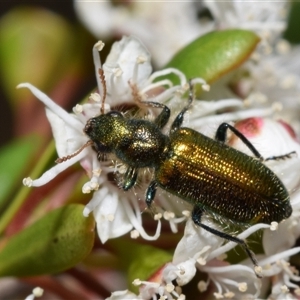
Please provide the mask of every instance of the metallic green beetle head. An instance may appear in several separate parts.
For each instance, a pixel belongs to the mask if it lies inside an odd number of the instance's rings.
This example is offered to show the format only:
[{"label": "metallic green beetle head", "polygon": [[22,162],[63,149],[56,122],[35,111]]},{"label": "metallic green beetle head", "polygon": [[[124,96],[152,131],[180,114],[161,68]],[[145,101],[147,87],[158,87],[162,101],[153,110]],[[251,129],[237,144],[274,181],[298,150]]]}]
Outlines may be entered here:
[{"label": "metallic green beetle head", "polygon": [[112,152],[114,148],[120,139],[122,135],[126,129],[126,123],[123,116],[120,112],[114,111],[109,112],[109,113],[92,118],[88,120],[85,126],[84,131],[90,138],[94,143],[96,150],[100,152],[107,153]]}]

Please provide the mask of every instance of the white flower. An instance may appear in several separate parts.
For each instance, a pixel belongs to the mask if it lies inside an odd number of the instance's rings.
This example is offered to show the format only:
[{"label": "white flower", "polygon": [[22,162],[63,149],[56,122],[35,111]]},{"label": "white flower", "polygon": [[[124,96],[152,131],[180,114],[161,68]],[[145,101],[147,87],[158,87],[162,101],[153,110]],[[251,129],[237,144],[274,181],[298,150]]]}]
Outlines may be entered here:
[{"label": "white flower", "polygon": [[[107,174],[111,172],[123,173],[122,165],[110,162],[100,163],[94,150],[90,146],[89,138],[82,132],[89,119],[99,114],[101,105],[98,100],[106,96],[105,112],[109,110],[111,106],[127,103],[138,105],[140,101],[148,98],[147,94],[153,90],[168,85],[169,89],[164,89],[156,96],[152,96],[151,101],[162,102],[171,99],[178,100],[188,87],[186,77],[176,69],[167,69],[151,74],[150,56],[148,52],[138,40],[132,37],[124,37],[121,41],[114,44],[106,62],[103,66],[104,74],[107,84],[105,90],[98,72],[101,67],[101,63],[97,51],[103,47],[101,42],[97,43],[93,49],[95,67],[100,95],[96,94],[91,95],[88,103],[81,105],[76,105],[74,109],[75,114],[69,114],[56,104],[47,96],[29,83],[20,84],[18,88],[27,87],[46,107],[46,113],[52,128],[58,155],[62,158],[57,165],[47,171],[38,179],[25,178],[23,183],[28,186],[40,186],[45,184],[74,163],[79,162],[86,171],[90,179],[81,189],[85,194],[94,191],[92,199],[86,206],[83,213],[86,217],[92,210],[97,223],[97,227],[100,238],[103,243],[108,239],[123,235],[133,229],[142,237],[149,240],[157,239],[160,233],[160,218],[157,218],[158,222],[157,230],[154,236],[149,236],[142,227],[141,206],[138,202],[138,195],[131,192],[125,193],[113,182],[107,181]],[[180,78],[180,85],[174,87],[168,79],[152,83],[158,77],[169,73],[174,73]],[[165,218],[169,218],[172,229],[176,232],[176,222],[183,221],[185,217],[177,219],[164,214]],[[205,84],[202,79],[196,81]],[[141,205],[145,207],[145,202]],[[141,194],[140,198],[145,197]]]},{"label": "white flower", "polygon": [[276,5],[270,1],[263,0],[254,4],[253,2],[243,1],[237,1],[233,0],[224,2],[219,2],[204,0],[204,4],[208,7],[215,19],[216,27],[221,28],[236,28],[237,26],[240,28],[252,30],[261,33],[273,32],[277,34],[282,33],[286,27],[286,22],[285,22],[289,6],[289,1],[281,1],[276,3]]},{"label": "white flower", "polygon": [[194,40],[200,35],[209,31],[212,29],[212,24],[208,22],[200,22],[196,12],[202,8],[200,3],[185,1],[180,1],[175,4],[163,1],[154,2],[134,1],[125,5],[115,5],[109,1],[74,0],[74,5],[78,16],[86,27],[98,38],[104,39],[113,36],[127,35],[129,34],[137,36],[144,42],[151,53],[156,65],[161,66],[167,63],[177,51]]},{"label": "white flower", "polygon": [[[158,192],[156,198],[158,213],[154,216],[158,223],[156,233],[150,237],[145,231],[142,224],[141,209],[145,207],[143,190],[137,188],[130,192],[124,192],[113,182],[107,180],[108,174],[113,172],[121,175],[125,172],[122,162],[99,162],[96,152],[91,148],[88,137],[83,134],[83,129],[90,118],[99,114],[102,109],[99,101],[106,96],[106,103],[103,109],[105,113],[118,104],[132,103],[140,106],[140,101],[149,99],[156,102],[167,103],[175,117],[182,108],[182,97],[188,89],[187,79],[179,70],[167,69],[151,74],[150,55],[136,38],[126,37],[112,47],[112,51],[102,68],[107,82],[106,90],[98,73],[101,63],[97,52],[104,45],[97,43],[93,50],[99,93],[93,94],[88,103],[76,106],[74,110],[75,114],[69,114],[57,105],[43,93],[28,83],[24,83],[19,86],[29,88],[35,96],[45,104],[47,116],[51,124],[59,156],[64,158],[54,167],[35,180],[26,177],[24,184],[30,186],[39,186],[45,184],[71,165],[78,161],[86,171],[90,179],[82,188],[85,193],[94,191],[92,199],[85,207],[84,216],[93,211],[97,225],[98,233],[102,242],[125,234],[132,230],[132,237],[140,236],[149,240],[157,239],[160,233],[160,221],[162,217],[169,222],[172,231],[176,232],[178,223],[188,219],[184,235],[175,252],[173,260],[162,269],[161,282],[135,281],[136,285],[142,285],[138,299],[148,299],[158,294],[162,297],[184,299],[181,289],[173,285],[174,279],[179,286],[188,283],[194,276],[198,269],[208,274],[208,281],[198,285],[201,291],[212,281],[216,287],[215,297],[230,297],[234,295],[256,297],[260,292],[260,284],[253,271],[253,267],[248,260],[235,265],[231,265],[219,259],[228,251],[236,246],[232,241],[224,244],[224,240],[194,225],[186,212],[192,208],[183,201],[175,201],[168,193]],[[217,101],[195,101],[193,109],[186,113],[183,125],[193,128],[213,138],[218,125],[225,121],[235,121],[251,117],[253,118],[237,123],[237,127],[264,156],[282,155],[294,151],[299,153],[299,146],[283,125],[262,117],[271,116],[274,111],[272,108],[248,109],[239,99],[228,99]],[[267,255],[259,260],[264,274],[268,274],[265,267],[271,265],[272,271],[269,276],[277,276],[288,288],[292,286],[290,279],[299,279],[288,272],[285,263],[290,255],[299,252],[298,248],[291,249],[293,242],[299,235],[297,219],[299,214],[299,197],[292,196],[291,202],[294,210],[291,220],[279,225],[279,231],[283,225],[294,229],[280,241],[272,242],[265,233],[264,244]],[[271,161],[267,164],[280,176],[289,190],[293,190],[299,182],[297,172],[300,160],[296,155],[283,161]],[[269,228],[267,224],[256,224],[237,236],[241,239],[245,239],[257,230]],[[155,81],[157,77],[171,72],[178,76],[181,84],[174,86],[169,80]],[[247,152],[239,140],[231,137],[229,142],[232,146]],[[130,298],[136,296],[126,292],[119,292],[112,295],[114,300],[123,295]],[[206,87],[205,83],[201,78],[192,79],[193,84],[199,83]],[[211,223],[210,219],[203,218],[203,222],[211,227],[218,226]],[[141,183],[148,181],[147,170],[141,177]],[[278,259],[281,263],[280,267],[276,266]],[[142,199],[140,204],[138,199]]]},{"label": "white flower", "polygon": [[224,29],[237,27],[254,31],[260,36],[262,40],[253,54],[251,59],[243,66],[251,75],[240,79],[235,88],[242,97],[246,99],[248,103],[259,107],[272,106],[278,110],[273,116],[284,120],[294,128],[299,135],[300,131],[300,125],[299,116],[300,112],[298,99],[300,91],[300,50],[298,45],[293,46],[281,37],[286,28],[288,14],[291,4],[289,1],[280,1],[275,4],[271,1],[261,1],[258,3],[246,1],[232,1],[222,2],[204,1],[205,5],[209,8],[215,20],[215,28],[220,28]]}]

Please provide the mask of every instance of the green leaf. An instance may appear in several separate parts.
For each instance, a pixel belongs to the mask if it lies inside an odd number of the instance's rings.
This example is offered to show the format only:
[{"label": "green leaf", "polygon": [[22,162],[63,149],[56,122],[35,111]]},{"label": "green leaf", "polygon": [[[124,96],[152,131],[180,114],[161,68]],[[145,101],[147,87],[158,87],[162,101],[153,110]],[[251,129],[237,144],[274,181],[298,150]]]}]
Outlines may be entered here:
[{"label": "green leaf", "polygon": [[[235,30],[216,31],[209,33],[197,39],[179,52],[173,58],[166,66],[166,68],[171,67],[181,70],[188,78],[200,77],[204,79],[210,84],[218,79],[222,76],[237,68],[248,58],[255,48],[260,39],[255,33],[245,30]],[[178,83],[178,78],[172,75],[167,77],[175,83]]]},{"label": "green leaf", "polygon": [[38,147],[41,143],[41,139],[37,136],[31,136],[29,137],[21,138],[14,141],[4,147],[0,148],[0,183],[0,210],[5,205],[9,197],[12,193],[16,187],[16,185],[20,186],[21,177],[24,173],[24,169],[28,166],[28,161],[31,157],[33,153]]},{"label": "green leaf", "polygon": [[119,264],[124,270],[126,272],[130,288],[133,292],[138,292],[139,287],[132,285],[132,283],[135,279],[146,280],[153,276],[167,263],[172,261],[172,255],[168,252],[149,245],[142,245],[131,241],[123,239],[119,239],[109,240],[108,245],[116,251],[116,255],[120,260]]},{"label": "green leaf", "polygon": [[21,82],[29,82],[38,87],[44,91],[52,90],[63,79],[70,78],[71,73],[78,82],[78,77],[87,75],[84,70],[92,63],[87,62],[85,58],[87,53],[86,41],[89,41],[89,34],[83,34],[83,29],[68,22],[59,15],[43,8],[20,6],[12,9],[0,19],[0,67],[1,83],[12,104],[16,104],[20,101],[28,101],[26,94],[14,88]]},{"label": "green leaf", "polygon": [[300,22],[300,2],[292,1],[290,9],[288,21],[287,28],[283,35],[283,37],[293,44],[299,44],[300,42],[300,36],[299,32]]},{"label": "green leaf", "polygon": [[34,276],[42,274],[56,273],[69,268],[81,261],[90,253],[93,245],[95,232],[94,233],[95,224],[92,216],[85,218],[82,214],[84,205],[71,204],[52,211],[30,226],[19,233],[7,239],[0,252],[0,276]]},{"label": "green leaf", "polygon": [[151,246],[143,245],[138,245],[130,250],[134,253],[134,257],[131,261],[129,267],[127,276],[130,284],[132,285],[130,289],[137,293],[138,288],[131,284],[135,279],[145,280],[149,280],[149,278],[153,276],[167,263],[172,261],[172,255],[169,253],[160,249]]}]

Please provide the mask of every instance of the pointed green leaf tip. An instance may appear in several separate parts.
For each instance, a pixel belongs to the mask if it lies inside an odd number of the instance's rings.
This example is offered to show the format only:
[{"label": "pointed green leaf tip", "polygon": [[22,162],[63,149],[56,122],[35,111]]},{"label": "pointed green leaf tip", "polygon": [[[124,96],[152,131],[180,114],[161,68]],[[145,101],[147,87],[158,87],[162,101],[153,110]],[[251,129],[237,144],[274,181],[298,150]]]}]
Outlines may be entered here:
[{"label": "pointed green leaf tip", "polygon": [[0,276],[34,276],[44,274],[55,273],[70,268],[79,262],[89,254],[92,248],[94,241],[94,232],[95,224],[92,216],[86,218],[82,215],[83,205],[72,204],[72,205],[65,206],[52,211],[24,230],[8,239],[0,251]]},{"label": "pointed green leaf tip", "polygon": [[[200,37],[176,54],[166,67],[173,67],[180,70],[189,78],[201,77],[211,84],[223,75],[228,73],[242,64],[251,54],[260,40],[256,34],[250,31],[244,30],[226,30],[212,32]],[[176,83],[175,75],[169,78]]]}]

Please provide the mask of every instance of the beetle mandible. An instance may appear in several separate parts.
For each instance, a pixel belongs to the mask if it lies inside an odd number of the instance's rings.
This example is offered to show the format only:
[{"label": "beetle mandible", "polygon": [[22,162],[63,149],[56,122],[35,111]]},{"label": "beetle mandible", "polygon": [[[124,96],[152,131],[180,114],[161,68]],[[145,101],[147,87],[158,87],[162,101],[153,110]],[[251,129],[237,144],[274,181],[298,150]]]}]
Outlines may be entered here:
[{"label": "beetle mandible", "polygon": [[[262,161],[289,157],[294,152],[284,155],[271,157],[264,159],[258,151],[242,133],[228,123],[223,123],[218,127],[214,140],[190,128],[181,127],[184,119],[184,115],[191,106],[194,98],[193,84],[189,81],[189,91],[188,102],[173,121],[168,135],[163,134],[161,130],[168,123],[170,116],[170,109],[162,103],[147,101],[140,101],[143,105],[162,109],[159,115],[152,121],[134,118],[130,119],[126,118],[118,111],[110,111],[104,115],[104,103],[106,91],[104,74],[100,68],[99,72],[104,89],[104,93],[100,115],[88,120],[83,130],[91,140],[74,154],[58,159],[58,163],[74,156],[86,146],[93,145],[99,159],[103,159],[109,153],[115,154],[127,167],[122,186],[123,190],[128,190],[133,187],[137,180],[139,168],[154,168],[154,178],[149,185],[146,192],[146,204],[150,209],[155,196],[157,186],[179,197],[193,205],[192,216],[193,222],[209,232],[227,240],[241,245],[255,266],[258,266],[254,253],[250,250],[245,241],[229,234],[210,227],[201,222],[202,215],[207,214],[239,224],[251,225],[261,223],[280,222],[291,215],[292,209],[288,191],[280,180]],[[254,156],[249,156],[225,144],[228,128],[250,149]],[[255,274],[260,277],[259,271]]]}]

